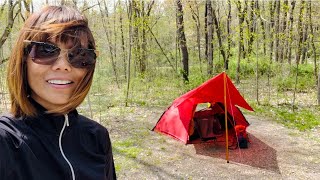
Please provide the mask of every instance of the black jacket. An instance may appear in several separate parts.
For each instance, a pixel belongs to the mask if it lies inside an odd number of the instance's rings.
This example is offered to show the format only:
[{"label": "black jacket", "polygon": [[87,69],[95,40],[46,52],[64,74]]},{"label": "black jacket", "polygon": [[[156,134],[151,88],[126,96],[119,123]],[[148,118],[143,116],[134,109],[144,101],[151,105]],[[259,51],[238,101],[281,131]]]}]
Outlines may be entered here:
[{"label": "black jacket", "polygon": [[9,115],[0,116],[0,180],[72,180],[73,176],[77,180],[95,180],[116,179],[111,144],[107,129],[101,125],[83,116],[78,114],[76,110],[64,116],[53,116],[45,113],[43,108],[38,104],[39,114],[35,119],[29,117],[16,119]]}]

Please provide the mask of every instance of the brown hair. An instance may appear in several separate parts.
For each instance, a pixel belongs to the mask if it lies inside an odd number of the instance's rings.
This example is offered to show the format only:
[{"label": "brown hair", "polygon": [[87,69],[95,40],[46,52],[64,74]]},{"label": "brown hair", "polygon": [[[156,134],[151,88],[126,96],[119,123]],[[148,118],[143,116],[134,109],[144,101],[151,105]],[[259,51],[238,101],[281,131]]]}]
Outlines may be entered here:
[{"label": "brown hair", "polygon": [[[25,61],[28,55],[24,53],[25,46],[23,40],[41,41],[45,42],[54,37],[57,41],[64,42],[71,40],[75,43],[79,43],[82,45],[87,45],[91,49],[95,49],[95,42],[92,34],[89,28],[87,19],[77,10],[66,6],[45,6],[40,12],[32,14],[27,20],[20,32],[9,59],[7,78],[11,102],[11,112],[15,117],[26,116],[36,116],[37,111],[29,99],[30,89],[27,79],[27,70]],[[94,65],[93,68],[88,69],[86,74],[75,90],[68,103],[57,109],[49,111],[47,113],[64,114],[70,112],[80,105],[88,93],[92,83],[94,69]]]}]

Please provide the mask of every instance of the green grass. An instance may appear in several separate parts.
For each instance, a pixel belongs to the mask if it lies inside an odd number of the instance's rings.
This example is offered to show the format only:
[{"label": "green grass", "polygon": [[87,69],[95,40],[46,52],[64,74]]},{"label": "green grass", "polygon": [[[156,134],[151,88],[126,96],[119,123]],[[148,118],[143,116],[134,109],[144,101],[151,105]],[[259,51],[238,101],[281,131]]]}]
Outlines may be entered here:
[{"label": "green grass", "polygon": [[293,112],[291,106],[281,106],[275,107],[268,105],[257,105],[255,104],[254,108],[257,114],[261,116],[266,116],[271,118],[275,120],[280,123],[281,123],[290,128],[295,128],[301,131],[307,131],[320,126],[320,121],[319,119],[320,115],[319,111],[319,107],[305,108],[295,109]]}]

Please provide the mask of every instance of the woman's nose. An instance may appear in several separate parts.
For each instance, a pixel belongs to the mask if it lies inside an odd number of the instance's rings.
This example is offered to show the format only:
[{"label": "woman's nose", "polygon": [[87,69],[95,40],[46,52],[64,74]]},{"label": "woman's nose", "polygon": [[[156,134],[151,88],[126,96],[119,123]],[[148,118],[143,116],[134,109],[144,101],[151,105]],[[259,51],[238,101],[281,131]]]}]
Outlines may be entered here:
[{"label": "woman's nose", "polygon": [[71,71],[72,68],[70,62],[69,64],[68,56],[68,52],[66,51],[61,51],[59,56],[58,58],[52,66],[53,70],[58,70]]}]

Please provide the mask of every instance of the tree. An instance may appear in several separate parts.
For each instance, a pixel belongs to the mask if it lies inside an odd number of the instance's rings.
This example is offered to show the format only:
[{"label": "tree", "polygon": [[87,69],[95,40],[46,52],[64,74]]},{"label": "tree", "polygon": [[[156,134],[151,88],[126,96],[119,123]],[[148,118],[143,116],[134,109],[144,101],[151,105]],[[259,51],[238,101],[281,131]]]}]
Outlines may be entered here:
[{"label": "tree", "polygon": [[299,64],[300,62],[301,54],[302,50],[303,38],[303,17],[305,5],[305,1],[303,0],[301,2],[300,12],[299,10],[298,26],[298,38],[299,36],[297,51],[296,56],[295,60],[296,58],[296,64]]},{"label": "tree", "polygon": [[[18,5],[20,1],[13,2],[13,0],[8,0],[8,14],[7,12],[8,17],[8,21],[3,33],[2,34],[0,40],[0,48],[1,48],[7,39],[10,34],[15,20],[17,16],[21,13],[21,9],[15,10],[16,7],[21,8]],[[2,5],[5,6],[5,5],[6,4]]]},{"label": "tree", "polygon": [[212,75],[213,73],[213,22],[212,7],[211,2],[212,1],[208,0],[206,2],[206,25],[207,29],[206,34],[207,39],[206,43],[207,55],[207,73],[208,75]]},{"label": "tree", "polygon": [[287,58],[288,56],[288,63],[291,64],[292,47],[293,35],[293,23],[294,19],[293,15],[294,15],[295,2],[296,4],[295,0],[294,0],[291,2],[290,19],[289,24],[290,27],[288,31],[288,38],[286,44],[288,45],[286,45],[288,53]]},{"label": "tree", "polygon": [[227,23],[227,37],[228,45],[226,54],[227,54],[226,60],[227,60],[225,69],[227,70],[229,69],[228,65],[229,67],[229,57],[231,56],[231,52],[230,54],[232,40],[231,35],[231,17],[232,19],[231,13],[232,9],[231,11],[231,2],[232,1],[228,0],[228,8]]},{"label": "tree", "polygon": [[[254,28],[255,22],[254,24],[255,19],[254,21],[255,2],[253,0],[249,0],[250,6],[250,13],[251,11],[249,18],[247,18],[247,29],[249,38],[248,43],[248,56],[250,56],[253,48],[252,48],[254,40],[254,30],[255,26]],[[247,6],[248,6],[247,3],[248,5],[248,0],[245,1],[246,5]]]},{"label": "tree", "polygon": [[265,25],[264,21],[265,22],[261,15],[260,4],[259,6],[259,1],[255,1],[256,9],[256,11],[255,11],[257,15],[258,19],[259,17],[261,30],[262,31],[263,41],[262,40],[263,44],[263,50],[265,56],[267,52],[266,47],[266,34]]},{"label": "tree", "polygon": [[242,56],[244,59],[244,41],[243,32],[245,16],[247,9],[246,5],[242,10],[241,1],[238,0],[236,3],[236,4],[238,11],[239,29],[239,33],[238,50],[237,68],[236,73],[236,83],[240,83],[240,63]]},{"label": "tree", "polygon": [[[200,72],[202,72],[201,53],[201,45],[200,41],[201,37],[200,36],[200,25],[199,8],[199,4],[196,2],[198,1],[189,1],[189,6],[192,13],[192,17],[196,24],[197,40],[198,57],[199,61],[200,68]],[[193,5],[196,7],[194,9],[192,6]],[[193,4],[191,3],[193,2]]]},{"label": "tree", "polygon": [[292,111],[294,111],[295,102],[296,96],[297,87],[299,71],[299,66],[301,53],[302,49],[301,48],[303,40],[303,16],[305,5],[305,1],[303,0],[301,1],[301,5],[299,13],[298,26],[298,30],[299,38],[297,50],[296,57],[296,70],[295,81],[293,97],[292,104]]},{"label": "tree", "polygon": [[276,16],[275,31],[276,35],[275,40],[275,61],[278,62],[279,60],[279,49],[280,33],[280,0],[276,1],[275,0],[276,12]]},{"label": "tree", "polygon": [[281,44],[279,52],[279,59],[280,57],[279,61],[282,63],[284,61],[286,53],[285,55],[284,51],[285,47],[284,48],[285,44],[285,38],[289,38],[286,36],[287,24],[287,19],[289,8],[288,4],[288,0],[285,0],[283,6],[283,13],[284,13],[282,21],[282,25],[280,37],[282,37],[281,40]]},{"label": "tree", "polygon": [[183,78],[185,82],[189,82],[188,75],[189,77],[189,58],[186,39],[184,29],[183,12],[183,8],[180,0],[176,0],[177,22],[177,34],[179,42],[182,55],[182,57],[183,73],[182,71]]},{"label": "tree", "polygon": [[[216,15],[216,10],[217,9],[213,8],[212,13],[213,18],[215,27],[219,45],[219,49],[224,61],[224,69],[227,70],[227,61],[226,57],[227,59],[225,52],[224,47],[222,43],[221,31],[217,16]],[[215,8],[215,3],[214,6]]]},{"label": "tree", "polygon": [[[113,70],[115,77],[118,88],[119,86],[118,75],[116,66],[115,57],[112,44],[111,41],[110,33],[107,28],[106,21],[104,15],[107,17],[108,17],[108,12],[107,7],[105,1],[103,1],[105,9],[103,10],[101,5],[100,2],[101,1],[98,1],[98,5],[99,7],[100,13],[102,20],[103,26],[107,40],[109,48],[109,49]],[[108,25],[109,27],[111,26],[109,25]]]}]

